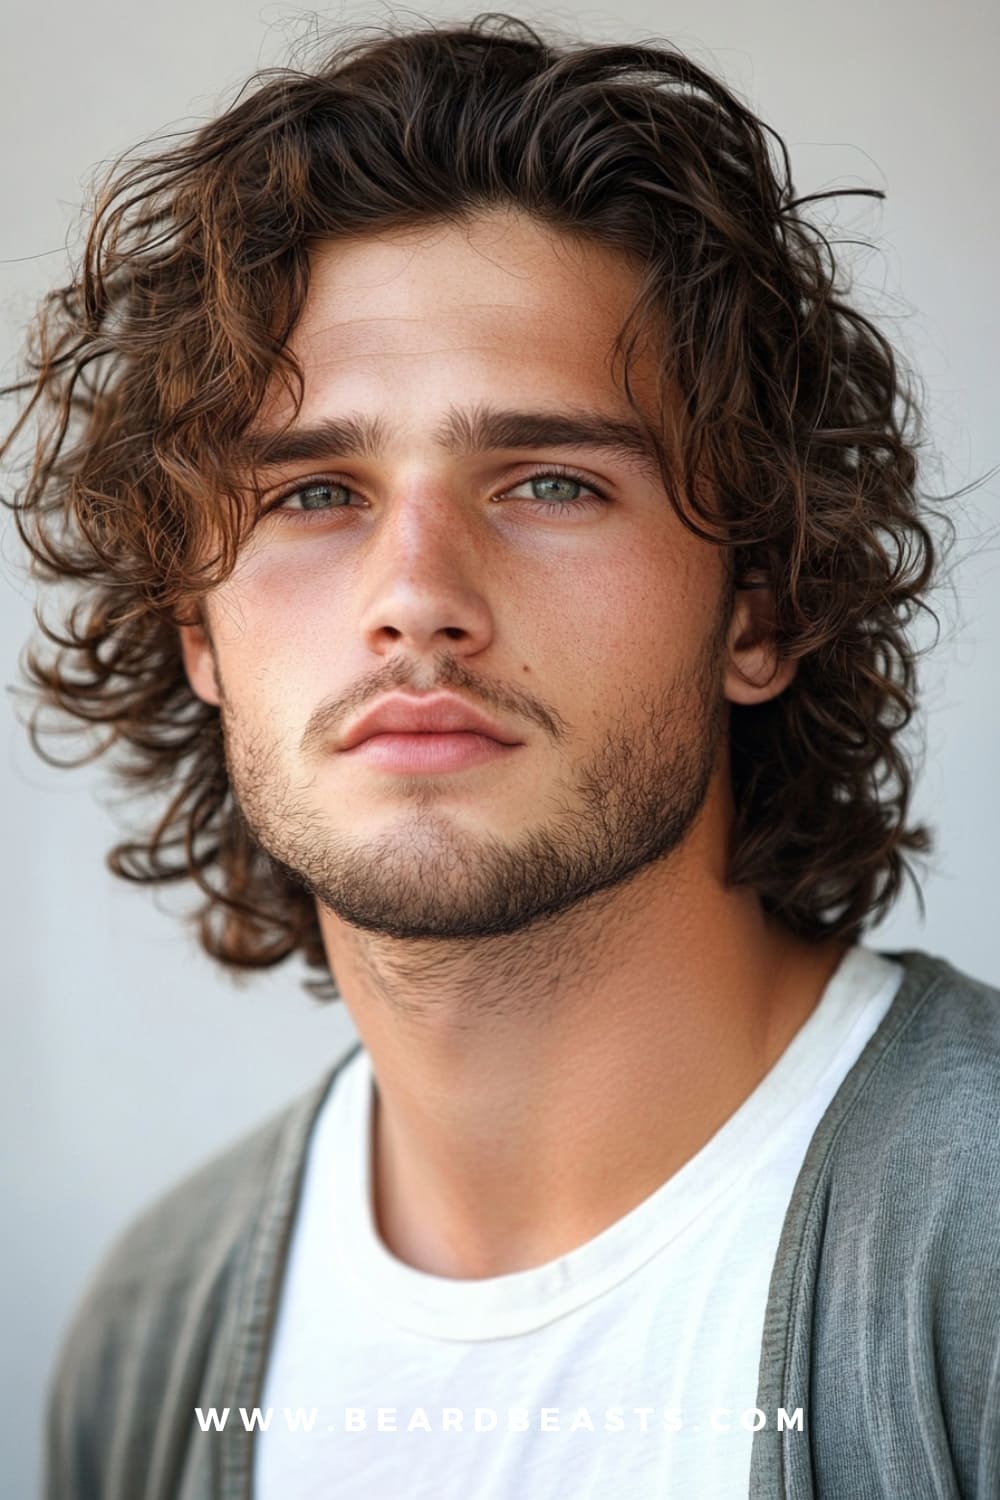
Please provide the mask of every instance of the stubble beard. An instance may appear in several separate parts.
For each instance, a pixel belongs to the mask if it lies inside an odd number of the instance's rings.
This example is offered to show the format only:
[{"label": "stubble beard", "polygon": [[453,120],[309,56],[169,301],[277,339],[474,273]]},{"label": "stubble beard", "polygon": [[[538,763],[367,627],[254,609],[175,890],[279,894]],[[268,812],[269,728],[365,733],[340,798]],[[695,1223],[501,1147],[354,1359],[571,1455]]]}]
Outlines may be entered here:
[{"label": "stubble beard", "polygon": [[438,790],[415,777],[399,788],[399,807],[376,837],[358,837],[330,826],[329,810],[316,793],[317,776],[297,786],[286,771],[279,744],[259,726],[250,726],[219,689],[226,759],[235,811],[278,873],[313,896],[327,910],[357,929],[389,938],[415,940],[482,939],[515,933],[623,885],[653,864],[668,858],[682,845],[703,806],[717,762],[724,717],[720,642],[716,633],[695,669],[651,703],[629,702],[626,716],[612,722],[598,748],[549,791],[534,823],[514,838],[464,826]]}]

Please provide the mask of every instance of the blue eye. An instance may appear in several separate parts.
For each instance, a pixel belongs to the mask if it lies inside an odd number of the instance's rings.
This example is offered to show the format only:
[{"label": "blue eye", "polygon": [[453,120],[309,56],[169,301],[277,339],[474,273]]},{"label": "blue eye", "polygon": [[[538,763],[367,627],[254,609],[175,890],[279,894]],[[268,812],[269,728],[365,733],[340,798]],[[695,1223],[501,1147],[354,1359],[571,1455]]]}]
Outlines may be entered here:
[{"label": "blue eye", "polygon": [[351,493],[346,486],[337,482],[317,482],[303,487],[286,495],[281,503],[283,507],[289,500],[300,498],[302,502],[301,511],[321,510],[328,508],[323,502],[331,496],[333,492],[339,491],[345,494]]},{"label": "blue eye", "polygon": [[[581,511],[608,504],[607,497],[587,477],[558,466],[538,471],[526,477],[494,498],[491,503],[530,498],[516,495],[517,490],[530,485],[533,493],[529,508],[540,514],[553,515]],[[308,523],[319,516],[328,516],[334,512],[350,509],[350,497],[356,493],[349,484],[336,480],[312,480],[289,490],[274,503],[266,514],[280,516],[283,522]],[[580,490],[586,491],[584,497],[571,492]]]},{"label": "blue eye", "polygon": [[[532,485],[536,492],[536,498],[540,499],[547,498],[564,502],[572,502],[576,497],[566,493],[567,490],[578,490],[583,487],[581,482],[568,476],[550,474],[535,476],[523,482]],[[562,486],[562,493],[554,493],[550,490],[547,496],[537,494],[537,490],[546,486]]]}]

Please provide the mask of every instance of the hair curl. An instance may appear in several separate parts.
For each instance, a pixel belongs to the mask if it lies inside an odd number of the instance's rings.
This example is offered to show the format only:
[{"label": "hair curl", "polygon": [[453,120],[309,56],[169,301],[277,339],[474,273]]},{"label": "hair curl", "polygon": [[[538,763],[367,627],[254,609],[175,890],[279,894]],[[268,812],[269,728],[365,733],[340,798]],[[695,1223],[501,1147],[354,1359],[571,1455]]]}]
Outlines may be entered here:
[{"label": "hair curl", "polygon": [[[151,155],[126,154],[101,181],[76,275],[42,302],[28,342],[28,376],[6,390],[29,395],[2,449],[5,454],[33,411],[39,430],[24,489],[11,503],[37,577],[79,585],[62,634],[35,618],[57,652],[47,663],[30,651],[26,670],[38,700],[29,726],[34,749],[53,764],[81,764],[117,745],[125,750],[115,770],[126,788],[167,794],[152,831],[109,851],[114,874],[144,884],[192,879],[205,897],[192,915],[202,947],[233,974],[279,963],[295,951],[327,977],[306,988],[336,999],[313,899],[257,846],[230,792],[217,711],[190,691],[176,631],[195,601],[230,571],[250,522],[232,453],[278,378],[301,400],[301,373],[285,344],[306,299],[312,242],[432,222],[457,222],[491,206],[517,206],[548,226],[623,252],[640,267],[638,294],[617,342],[626,377],[639,334],[654,328],[663,384],[662,465],[668,496],[690,529],[729,547],[735,583],[770,586],[780,651],[799,660],[791,686],[765,706],[731,708],[730,735],[736,816],[729,871],[799,935],[855,938],[894,901],[913,854],[931,848],[927,828],[906,826],[913,768],[899,740],[915,709],[915,651],[907,632],[936,575],[938,547],[916,498],[918,406],[887,338],[845,301],[829,239],[798,213],[785,143],[712,75],[667,45],[557,43],[509,15],[485,13],[465,24],[365,35],[326,51],[316,66],[261,70],[218,118]],[[106,733],[91,750],[59,763],[39,746],[38,712],[47,706]],[[219,548],[205,557],[208,526]]]}]

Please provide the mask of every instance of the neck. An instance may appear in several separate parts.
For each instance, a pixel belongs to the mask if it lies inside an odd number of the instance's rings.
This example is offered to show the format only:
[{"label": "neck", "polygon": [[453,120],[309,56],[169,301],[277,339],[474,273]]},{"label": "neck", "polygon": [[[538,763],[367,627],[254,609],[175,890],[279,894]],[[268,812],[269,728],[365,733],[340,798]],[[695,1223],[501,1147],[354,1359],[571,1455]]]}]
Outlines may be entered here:
[{"label": "neck", "polygon": [[752,891],[728,886],[694,846],[684,867],[659,865],[525,933],[451,946],[439,942],[404,954],[322,912],[324,937],[338,984],[372,1064],[377,1096],[372,1146],[375,1213],[381,1238],[398,1258],[431,1274],[464,1279],[500,1275],[543,1263],[585,1242],[643,1201],[701,1148],[757,1086],[813,1010],[845,950],[844,943],[806,943],[765,915]]}]

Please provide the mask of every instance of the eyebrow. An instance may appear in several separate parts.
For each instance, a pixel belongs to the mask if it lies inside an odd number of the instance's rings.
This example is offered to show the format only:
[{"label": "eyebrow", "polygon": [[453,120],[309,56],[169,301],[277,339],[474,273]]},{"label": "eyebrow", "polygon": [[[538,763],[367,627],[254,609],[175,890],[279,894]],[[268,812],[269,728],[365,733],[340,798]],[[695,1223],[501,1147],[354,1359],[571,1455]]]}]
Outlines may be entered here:
[{"label": "eyebrow", "polygon": [[[569,446],[606,451],[637,466],[657,480],[661,477],[659,445],[654,435],[639,422],[580,407],[560,411],[504,409],[481,405],[470,408],[451,408],[434,433],[434,441],[454,456],[465,457],[489,450]],[[351,414],[307,426],[244,435],[238,446],[239,458],[251,467],[273,467],[297,461],[327,460],[332,457],[377,459],[387,446],[392,429],[379,417]]]}]

